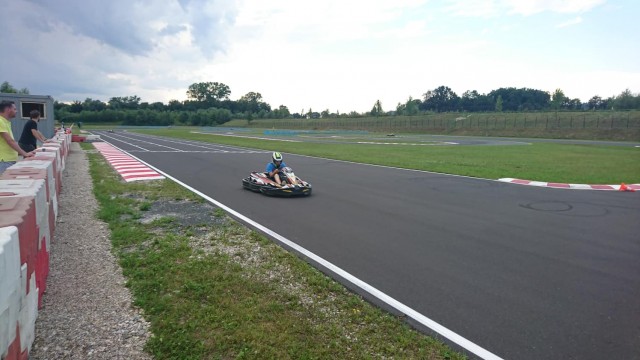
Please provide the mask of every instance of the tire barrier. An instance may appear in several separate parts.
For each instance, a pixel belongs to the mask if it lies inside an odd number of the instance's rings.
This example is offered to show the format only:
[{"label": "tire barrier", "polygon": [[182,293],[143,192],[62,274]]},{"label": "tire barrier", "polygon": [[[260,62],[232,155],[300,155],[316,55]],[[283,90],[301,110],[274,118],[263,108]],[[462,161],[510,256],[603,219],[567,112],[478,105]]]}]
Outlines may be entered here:
[{"label": "tire barrier", "polygon": [[46,288],[46,282],[49,272],[49,254],[52,244],[58,210],[59,195],[62,188],[62,171],[64,170],[72,136],[58,131],[53,142],[44,144],[43,148],[33,157],[18,162],[0,174],[0,360],[28,359],[30,350],[35,338],[35,323]]}]

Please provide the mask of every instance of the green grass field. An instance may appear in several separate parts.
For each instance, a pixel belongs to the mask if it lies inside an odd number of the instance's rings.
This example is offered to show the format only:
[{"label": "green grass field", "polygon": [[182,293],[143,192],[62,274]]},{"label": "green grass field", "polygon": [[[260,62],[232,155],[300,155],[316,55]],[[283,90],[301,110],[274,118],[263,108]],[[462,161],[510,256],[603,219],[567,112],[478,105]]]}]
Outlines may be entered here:
[{"label": "green grass field", "polygon": [[179,128],[173,129],[135,130],[145,133],[274,151],[364,163],[492,179],[508,177],[539,181],[594,184],[640,183],[640,148],[615,146],[570,145],[546,143],[533,143],[529,145],[507,146],[405,146],[332,143],[328,144],[307,142],[303,143],[263,140],[207,134],[191,133],[200,129]]}]

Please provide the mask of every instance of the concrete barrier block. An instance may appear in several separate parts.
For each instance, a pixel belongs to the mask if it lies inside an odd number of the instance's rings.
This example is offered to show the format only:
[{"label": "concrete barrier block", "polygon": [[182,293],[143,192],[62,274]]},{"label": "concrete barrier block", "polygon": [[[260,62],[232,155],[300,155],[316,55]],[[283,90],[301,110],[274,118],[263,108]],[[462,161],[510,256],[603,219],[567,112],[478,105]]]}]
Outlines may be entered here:
[{"label": "concrete barrier block", "polygon": [[20,197],[33,197],[35,201],[36,215],[36,223],[40,230],[38,238],[40,240],[44,238],[49,242],[52,235],[49,224],[50,224],[49,214],[50,208],[46,195],[45,180],[39,179],[22,179],[6,180],[0,179],[0,193],[5,197],[11,197],[10,193]]},{"label": "concrete barrier block", "polygon": [[34,197],[36,208],[36,214],[37,222],[40,223],[44,220],[48,220],[48,214],[49,208],[48,204],[46,184],[45,180],[39,179],[20,179],[6,180],[0,179],[0,193],[12,193],[16,196],[29,196]]},{"label": "concrete barrier block", "polygon": [[50,268],[49,262],[50,258],[49,252],[49,248],[47,245],[47,241],[44,237],[41,241],[36,258],[36,265],[35,269],[36,275],[36,284],[38,295],[38,301],[37,306],[39,310],[42,306],[43,296],[46,290],[46,280],[47,280]]},{"label": "concrete barrier block", "polygon": [[63,155],[62,150],[62,145],[57,143],[45,143],[41,148],[41,152],[37,153],[40,154],[55,154],[56,160],[60,168],[62,168],[62,159]]},{"label": "concrete barrier block", "polygon": [[70,148],[71,139],[70,135],[68,136],[65,134],[59,134],[55,137],[54,142],[54,143],[58,143],[61,147],[61,152],[62,170],[64,170],[66,165],[66,158],[69,152]]},{"label": "concrete barrier block", "polygon": [[9,294],[9,289],[15,288],[19,288],[20,270],[20,253],[18,229],[16,226],[0,227],[0,304],[5,303]]},{"label": "concrete barrier block", "polygon": [[50,240],[52,242],[54,241],[55,235],[55,231],[56,223],[55,225],[56,217],[56,213],[54,209],[54,205],[52,201],[49,205],[50,210],[49,213],[49,231],[51,235]]},{"label": "concrete barrier block", "polygon": [[44,162],[46,163],[50,163],[53,170],[52,170],[56,183],[55,182],[57,194],[58,196],[61,190],[62,174],[62,170],[56,163],[55,158],[47,157],[46,156],[42,157],[34,156],[35,157],[26,158],[19,163],[27,163],[36,162],[40,163]]},{"label": "concrete barrier block", "polygon": [[[39,228],[36,222],[34,197],[4,197],[0,192],[0,228],[10,226],[14,226],[18,229],[18,233],[20,254],[20,264],[27,266],[30,274],[35,271],[39,237]],[[28,286],[28,283],[24,286]]]},{"label": "concrete barrier block", "polygon": [[35,324],[38,313],[38,293],[36,283],[36,277],[35,273],[28,273],[27,267],[23,264],[21,271],[22,276],[28,279],[27,283],[30,285],[25,289],[24,289],[19,316],[20,337],[21,347],[21,354],[29,351],[35,338]]},{"label": "concrete barrier block", "polygon": [[42,239],[40,248],[36,257],[36,286],[38,290],[38,309],[42,308],[42,299],[44,294],[47,290],[47,279],[49,276],[49,248],[47,247],[46,240]]},{"label": "concrete barrier block", "polygon": [[34,261],[33,268],[36,274],[36,282],[38,289],[38,307],[41,307],[42,296],[46,288],[46,281],[49,271],[49,254],[48,252],[51,235],[49,228],[49,205],[45,200],[44,180],[0,180],[0,194],[13,194],[13,196],[9,195],[4,195],[3,198],[22,197],[34,199],[36,211],[36,222],[38,230],[37,245],[37,249],[29,248],[37,252],[28,257]]},{"label": "concrete barrier block", "polygon": [[51,160],[54,164],[54,170],[57,171],[62,171],[62,164],[60,156],[54,151],[46,152],[39,151],[32,157],[29,159],[38,160]]},{"label": "concrete barrier block", "polygon": [[21,289],[20,280],[20,272],[21,268],[20,263],[18,230],[15,226],[6,227],[0,228],[0,358],[4,358],[15,339],[17,334],[16,329],[20,306],[20,293]]},{"label": "concrete barrier block", "polygon": [[47,171],[47,177],[49,185],[50,192],[52,197],[58,197],[57,191],[58,187],[57,180],[60,175],[54,174],[53,161],[35,160],[29,161],[22,161],[18,162],[10,167],[7,171],[12,171],[18,169],[38,169]]},{"label": "concrete barrier block", "polygon": [[21,168],[11,167],[0,175],[0,180],[33,180],[40,179],[45,181],[46,194],[47,202],[50,202],[52,195],[54,195],[55,188],[48,178],[46,169],[26,168]]},{"label": "concrete barrier block", "polygon": [[50,192],[51,190],[51,196],[54,196],[57,187],[56,182],[56,177],[53,168],[53,163],[50,161],[36,160],[31,161],[22,161],[18,162],[5,171],[5,173],[20,169],[35,169],[42,170],[46,171]]},{"label": "concrete barrier block", "polygon": [[14,339],[9,346],[5,353],[0,353],[0,359],[7,360],[21,360],[21,356],[20,345],[21,344],[20,337],[19,325],[16,321],[15,329],[16,327],[15,334],[16,334]]}]

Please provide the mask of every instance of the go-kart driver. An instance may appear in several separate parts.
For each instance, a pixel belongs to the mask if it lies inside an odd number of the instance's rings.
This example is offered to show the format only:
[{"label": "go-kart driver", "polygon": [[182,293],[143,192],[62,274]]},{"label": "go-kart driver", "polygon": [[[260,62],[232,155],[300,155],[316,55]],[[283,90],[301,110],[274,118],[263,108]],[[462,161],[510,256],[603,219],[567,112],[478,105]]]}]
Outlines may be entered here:
[{"label": "go-kart driver", "polygon": [[266,172],[269,178],[274,180],[278,185],[278,186],[282,186],[283,184],[279,174],[284,167],[288,166],[284,163],[282,154],[278,152],[273,152],[272,157],[272,162],[269,162],[266,166]]}]

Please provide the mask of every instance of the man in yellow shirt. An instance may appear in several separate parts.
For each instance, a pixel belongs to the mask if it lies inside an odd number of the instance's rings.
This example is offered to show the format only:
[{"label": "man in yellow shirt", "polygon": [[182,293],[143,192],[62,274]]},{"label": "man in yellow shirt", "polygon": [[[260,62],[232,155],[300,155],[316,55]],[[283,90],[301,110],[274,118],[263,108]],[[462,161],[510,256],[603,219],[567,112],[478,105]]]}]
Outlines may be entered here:
[{"label": "man in yellow shirt", "polygon": [[18,159],[18,155],[25,157],[30,157],[34,155],[34,152],[26,152],[19,147],[18,143],[14,140],[11,128],[11,124],[10,119],[16,116],[17,110],[14,102],[12,101],[2,100],[4,101],[0,101],[0,174],[3,173],[6,169],[15,164]]}]

